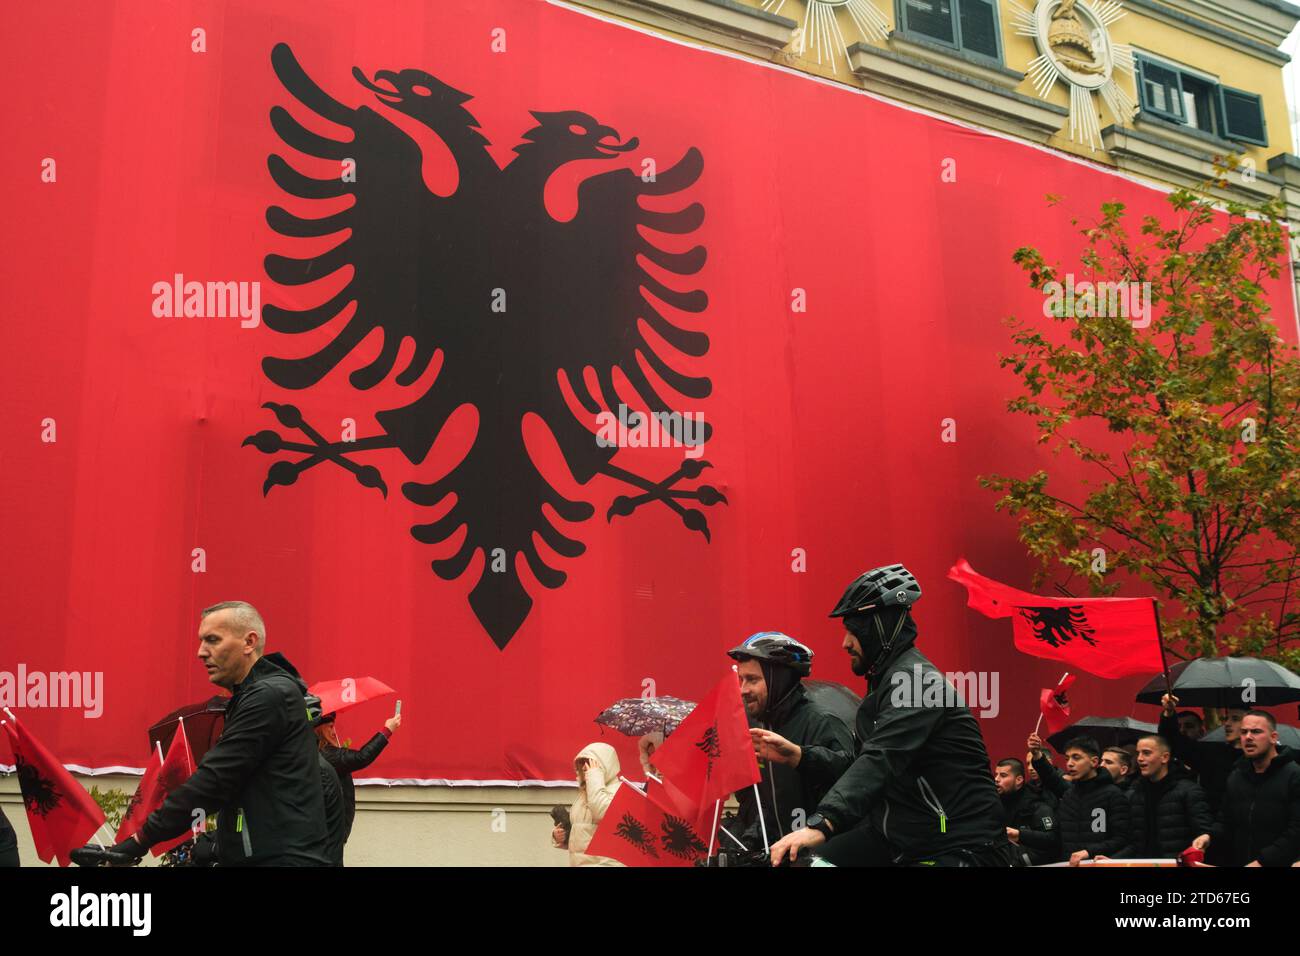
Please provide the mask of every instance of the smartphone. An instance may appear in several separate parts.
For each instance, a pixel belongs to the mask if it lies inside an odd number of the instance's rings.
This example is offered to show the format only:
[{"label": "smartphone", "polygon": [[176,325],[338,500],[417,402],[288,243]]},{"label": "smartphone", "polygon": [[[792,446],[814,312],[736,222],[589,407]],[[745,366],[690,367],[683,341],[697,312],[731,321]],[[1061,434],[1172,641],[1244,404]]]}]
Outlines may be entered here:
[{"label": "smartphone", "polygon": [[400,716],[401,714],[402,701],[399,698],[396,702],[395,716]]}]

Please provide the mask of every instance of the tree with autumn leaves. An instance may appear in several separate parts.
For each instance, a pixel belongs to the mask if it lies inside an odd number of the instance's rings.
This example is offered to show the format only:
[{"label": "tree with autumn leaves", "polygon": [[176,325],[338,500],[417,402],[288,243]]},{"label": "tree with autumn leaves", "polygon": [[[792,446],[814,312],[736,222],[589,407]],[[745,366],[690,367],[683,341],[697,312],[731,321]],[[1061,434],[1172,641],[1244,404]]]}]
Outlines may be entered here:
[{"label": "tree with autumn leaves", "polygon": [[[1257,654],[1297,670],[1300,663],[1300,359],[1277,325],[1294,322],[1289,294],[1273,311],[1262,285],[1289,270],[1281,201],[1254,207],[1215,204],[1189,189],[1169,194],[1169,216],[1144,216],[1136,235],[1121,203],[1103,203],[1099,220],[1089,225],[1071,219],[1086,241],[1077,278],[1026,246],[1012,256],[1034,288],[1052,296],[1067,281],[1150,283],[1151,322],[1144,328],[1091,294],[1054,302],[1050,318],[1008,321],[1016,350],[999,358],[1019,379],[1024,391],[1008,401],[1008,410],[1034,418],[1039,443],[1080,460],[1085,482],[1077,494],[1062,492],[1045,469],[1023,477],[985,475],[980,484],[1003,494],[995,507],[1016,516],[1020,540],[1041,563],[1035,584],[1061,574],[1084,577],[1093,595],[1113,594],[1134,577],[1150,584],[1160,596],[1166,644],[1181,657]],[[1101,442],[1088,422],[1104,424],[1109,433]]]}]

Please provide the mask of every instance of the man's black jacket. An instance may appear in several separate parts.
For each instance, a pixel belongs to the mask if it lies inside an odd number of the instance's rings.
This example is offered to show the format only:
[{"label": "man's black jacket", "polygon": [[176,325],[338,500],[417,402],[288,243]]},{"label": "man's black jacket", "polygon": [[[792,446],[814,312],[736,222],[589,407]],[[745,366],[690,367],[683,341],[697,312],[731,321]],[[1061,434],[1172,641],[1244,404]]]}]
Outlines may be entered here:
[{"label": "man's black jacket", "polygon": [[241,684],[236,685],[226,710],[223,732],[187,781],[172,792],[138,832],[141,842],[147,846],[182,834],[192,825],[196,808],[217,816],[218,859],[221,866],[262,865],[327,866],[327,831],[316,734],[309,726],[304,698],[306,686],[296,675],[272,662],[278,655],[260,657]]},{"label": "man's black jacket", "polygon": [[334,769],[323,756],[318,754],[319,775],[322,789],[327,835],[326,855],[332,866],[343,866],[343,848],[346,841],[346,811],[341,784]]},{"label": "man's black jacket", "polygon": [[1019,790],[999,797],[1005,826],[1018,830],[1018,845],[1027,854],[1029,865],[1037,866],[1059,861],[1061,857],[1060,832],[1056,820],[1055,809],[1037,793],[1025,786]]},{"label": "man's black jacket", "polygon": [[1192,740],[1181,733],[1177,715],[1162,713],[1158,726],[1158,733],[1168,741],[1174,761],[1185,764],[1192,770],[1205,793],[1211,813],[1217,813],[1221,806],[1227,779],[1242,754],[1240,747],[1224,743]]},{"label": "man's black jacket", "polygon": [[1055,812],[1059,801],[1058,795],[1044,788],[1040,782],[1030,780],[1026,778],[1025,789],[1030,791],[1036,797],[1044,802]]},{"label": "man's black jacket", "polygon": [[[802,686],[797,684],[788,699],[773,717],[772,731],[803,748],[798,767],[764,762],[761,768],[762,778],[759,785],[769,842],[774,842],[793,828],[795,811],[802,810],[804,818],[811,815],[820,801],[852,760],[855,749],[851,732],[840,718],[820,708],[807,697]],[[736,798],[740,806],[739,819],[744,830],[740,837],[749,849],[762,848],[762,837],[753,788],[736,792]],[[772,799],[773,780],[775,783],[776,807]]]},{"label": "man's black jacket", "polygon": [[1101,855],[1115,857],[1129,844],[1130,803],[1128,794],[1116,786],[1107,770],[1099,766],[1094,777],[1088,780],[1069,783],[1045,755],[1032,762],[1045,788],[1058,794],[1057,820],[1061,834],[1062,856],[1068,859],[1076,850],[1087,849],[1090,859]]},{"label": "man's black jacket", "polygon": [[1243,756],[1228,777],[1223,802],[1217,820],[1211,830],[1210,854],[1222,865],[1242,866],[1257,861],[1264,866],[1289,866],[1300,857],[1300,767],[1291,748],[1281,745],[1265,773],[1256,772],[1252,762]]},{"label": "man's black jacket", "polygon": [[15,831],[5,816],[2,809],[0,809],[0,865],[4,865],[3,861],[6,855],[17,857],[17,839]]},{"label": "man's black jacket", "polygon": [[1196,837],[1209,831],[1213,821],[1204,790],[1193,780],[1170,769],[1162,781],[1154,782],[1140,776],[1133,785],[1130,797],[1130,831],[1129,846],[1119,855],[1132,858],[1173,858],[1188,847]]},{"label": "man's black jacket", "polygon": [[388,743],[388,737],[380,730],[360,749],[326,746],[321,751],[322,755],[335,770],[341,787],[345,810],[344,844],[349,839],[355,816],[355,786],[351,774],[367,767],[379,756]]},{"label": "man's black jacket", "polygon": [[931,673],[943,676],[921,652],[909,645],[891,655],[874,678],[856,716],[858,754],[817,808],[839,834],[866,820],[885,838],[900,862],[925,859],[961,849],[1007,844],[1001,810],[989,768],[989,758],[976,720],[965,705],[930,706],[913,691],[916,682],[924,689]]}]

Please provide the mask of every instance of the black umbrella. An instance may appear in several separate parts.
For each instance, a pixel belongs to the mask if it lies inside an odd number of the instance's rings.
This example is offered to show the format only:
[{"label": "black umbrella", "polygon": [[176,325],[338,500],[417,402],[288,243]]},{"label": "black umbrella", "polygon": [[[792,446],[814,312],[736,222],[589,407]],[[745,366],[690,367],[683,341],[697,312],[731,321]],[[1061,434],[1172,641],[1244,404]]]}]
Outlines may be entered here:
[{"label": "black umbrella", "polygon": [[[1197,659],[1178,663],[1169,668],[1174,696],[1178,697],[1180,706],[1207,707],[1235,707],[1272,706],[1300,700],[1300,677],[1276,663],[1256,658],[1230,657]],[[1136,696],[1138,702],[1160,704],[1162,695],[1166,692],[1164,679],[1162,675],[1151,680]]]},{"label": "black umbrella", "polygon": [[180,719],[184,717],[187,737],[194,761],[198,763],[219,737],[224,725],[224,713],[230,698],[217,695],[203,702],[184,706],[162,718],[148,729],[151,750],[160,745],[165,755],[169,748]]},{"label": "black umbrella", "polygon": [[1076,737],[1086,736],[1094,738],[1102,748],[1117,747],[1135,743],[1144,736],[1149,736],[1157,733],[1157,726],[1128,717],[1115,718],[1111,717],[1085,717],[1074,724],[1048,737],[1048,741],[1057,753],[1063,753],[1066,745]]},{"label": "black umbrella", "polygon": [[[1277,726],[1278,744],[1300,749],[1300,728],[1279,723]],[[1199,738],[1199,743],[1215,743],[1227,746],[1225,728],[1221,726]]]},{"label": "black umbrella", "polygon": [[840,718],[851,729],[855,727],[856,715],[862,698],[844,685],[835,682],[816,680],[805,680],[803,683],[806,695],[814,704]]},{"label": "black umbrella", "polygon": [[694,708],[696,703],[669,696],[641,698],[623,698],[604,710],[594,720],[599,724],[610,727],[632,737],[639,737],[647,733],[662,732],[666,738]]}]

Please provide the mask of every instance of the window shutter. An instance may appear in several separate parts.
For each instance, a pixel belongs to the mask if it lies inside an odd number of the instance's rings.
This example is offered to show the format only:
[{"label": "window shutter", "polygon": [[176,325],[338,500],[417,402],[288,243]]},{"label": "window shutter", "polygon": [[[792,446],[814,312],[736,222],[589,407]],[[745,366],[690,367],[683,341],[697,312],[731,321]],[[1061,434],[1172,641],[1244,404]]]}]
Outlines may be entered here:
[{"label": "window shutter", "polygon": [[1262,99],[1258,94],[1222,86],[1220,90],[1225,138],[1242,141],[1263,146],[1268,146],[1265,120],[1262,109]]},{"label": "window shutter", "polygon": [[955,44],[954,19],[952,12],[952,0],[904,0],[905,24],[906,30],[949,44]]},{"label": "window shutter", "polygon": [[958,0],[960,25],[961,48],[994,59],[999,59],[999,49],[998,26],[995,8],[992,0]]},{"label": "window shutter", "polygon": [[1179,122],[1185,122],[1185,116],[1180,78],[1177,71],[1145,59],[1139,58],[1139,89],[1141,97],[1141,108],[1145,111]]}]

